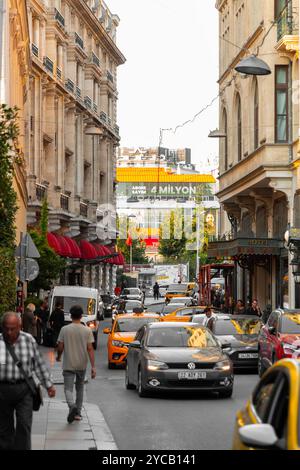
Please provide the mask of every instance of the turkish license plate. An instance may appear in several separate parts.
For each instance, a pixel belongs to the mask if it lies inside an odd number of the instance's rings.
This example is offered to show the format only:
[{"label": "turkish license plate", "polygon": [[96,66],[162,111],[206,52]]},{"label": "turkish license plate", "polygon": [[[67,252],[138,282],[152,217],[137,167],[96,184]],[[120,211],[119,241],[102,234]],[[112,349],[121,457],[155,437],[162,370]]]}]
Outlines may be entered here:
[{"label": "turkish license plate", "polygon": [[240,353],[239,355],[239,359],[257,359],[258,357],[258,353]]},{"label": "turkish license plate", "polygon": [[179,380],[184,379],[191,380],[206,379],[207,375],[206,372],[199,372],[187,371],[185,372],[179,372],[178,374],[178,378]]}]

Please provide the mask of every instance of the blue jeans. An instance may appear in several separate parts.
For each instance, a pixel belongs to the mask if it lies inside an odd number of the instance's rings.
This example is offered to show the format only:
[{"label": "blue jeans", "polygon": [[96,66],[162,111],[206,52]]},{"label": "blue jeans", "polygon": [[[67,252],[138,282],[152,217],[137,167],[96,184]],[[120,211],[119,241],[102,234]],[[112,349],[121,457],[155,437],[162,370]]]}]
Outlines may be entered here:
[{"label": "blue jeans", "polygon": [[[75,370],[77,371],[71,371],[63,370],[64,382],[64,390],[67,403],[70,409],[75,406],[76,406],[79,415],[81,413],[83,401],[84,389],[84,382],[86,370],[81,371]],[[75,380],[76,398],[76,402],[74,402],[73,390],[74,386],[74,382]]]}]

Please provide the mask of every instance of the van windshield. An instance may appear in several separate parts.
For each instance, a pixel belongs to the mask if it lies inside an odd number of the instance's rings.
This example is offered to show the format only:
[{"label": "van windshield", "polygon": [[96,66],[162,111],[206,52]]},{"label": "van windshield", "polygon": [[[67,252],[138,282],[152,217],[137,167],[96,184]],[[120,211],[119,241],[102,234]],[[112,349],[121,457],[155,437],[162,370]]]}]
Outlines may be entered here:
[{"label": "van windshield", "polygon": [[54,297],[53,302],[53,310],[54,310],[57,304],[61,304],[63,310],[65,314],[69,314],[72,306],[77,305],[81,306],[85,315],[96,315],[96,299],[94,298],[67,297],[66,297]]}]

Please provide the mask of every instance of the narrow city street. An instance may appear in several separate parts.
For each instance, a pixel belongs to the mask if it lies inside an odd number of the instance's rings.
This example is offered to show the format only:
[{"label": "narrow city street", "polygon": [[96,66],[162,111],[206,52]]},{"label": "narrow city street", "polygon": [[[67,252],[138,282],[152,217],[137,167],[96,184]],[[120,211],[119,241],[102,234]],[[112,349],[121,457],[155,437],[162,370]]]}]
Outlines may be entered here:
[{"label": "narrow city street", "polygon": [[[98,405],[103,413],[119,449],[177,449],[181,450],[200,449],[231,449],[235,414],[244,404],[254,388],[258,380],[256,372],[238,373],[235,378],[234,393],[232,399],[219,399],[217,395],[204,395],[200,396],[167,394],[148,398],[140,398],[136,391],[126,390],[124,383],[124,369],[111,370],[107,369],[107,351],[106,346],[107,336],[101,333],[99,340],[99,346],[96,352],[97,376],[94,381],[89,381],[87,388],[87,396],[88,402]],[[111,320],[107,319],[101,323],[101,330],[111,324]]]}]

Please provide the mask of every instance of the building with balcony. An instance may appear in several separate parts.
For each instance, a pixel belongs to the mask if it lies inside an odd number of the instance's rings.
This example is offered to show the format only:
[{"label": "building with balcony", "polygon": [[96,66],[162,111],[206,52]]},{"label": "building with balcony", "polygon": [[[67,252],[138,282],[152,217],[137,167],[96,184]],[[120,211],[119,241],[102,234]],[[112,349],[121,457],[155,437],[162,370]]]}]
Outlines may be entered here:
[{"label": "building with balcony", "polygon": [[[108,232],[100,238],[97,229],[97,210],[98,206],[115,208],[115,170],[116,152],[120,139],[117,123],[117,67],[125,62],[125,58],[116,44],[116,32],[119,22],[118,16],[111,13],[108,7],[103,1],[89,0],[27,0],[29,22],[31,57],[32,65],[31,69],[29,99],[29,153],[27,185],[29,194],[28,225],[35,226],[39,219],[42,200],[46,196],[49,204],[49,232],[78,241],[85,241],[102,245],[114,246],[116,235]],[[97,266],[92,268],[91,278],[95,284]],[[90,284],[85,273],[82,281],[84,285]],[[74,270],[70,269],[70,277],[74,278]],[[107,290],[103,284],[101,290]]]},{"label": "building with balcony", "polygon": [[27,121],[26,106],[28,99],[30,56],[28,41],[29,30],[25,2],[18,0],[5,0],[1,2],[0,17],[0,33],[1,37],[0,42],[0,102],[9,106],[18,108],[18,117],[19,137],[13,150],[17,154],[18,158],[14,165],[14,177],[13,182],[17,197],[17,203],[18,209],[15,222],[16,230],[16,244],[19,244],[21,232],[26,233],[27,226],[26,222],[27,210],[27,202],[28,198],[26,184],[26,166],[25,162],[26,144],[25,136],[27,127]]},{"label": "building with balcony", "polygon": [[[299,226],[300,192],[299,99],[299,2],[292,0],[272,0],[268,1],[254,0],[218,0],[220,35],[220,128],[227,136],[220,140],[220,172],[218,197],[221,204],[221,240],[210,245],[210,256],[217,258],[232,258],[235,263],[233,298],[248,301],[256,297],[263,309],[269,303],[273,308],[284,305],[291,307],[300,306],[299,287],[295,287],[290,265],[290,255],[284,244],[284,234],[289,226]],[[235,70],[236,65],[250,52],[267,62],[271,69],[271,75],[259,77],[238,74]]]}]

